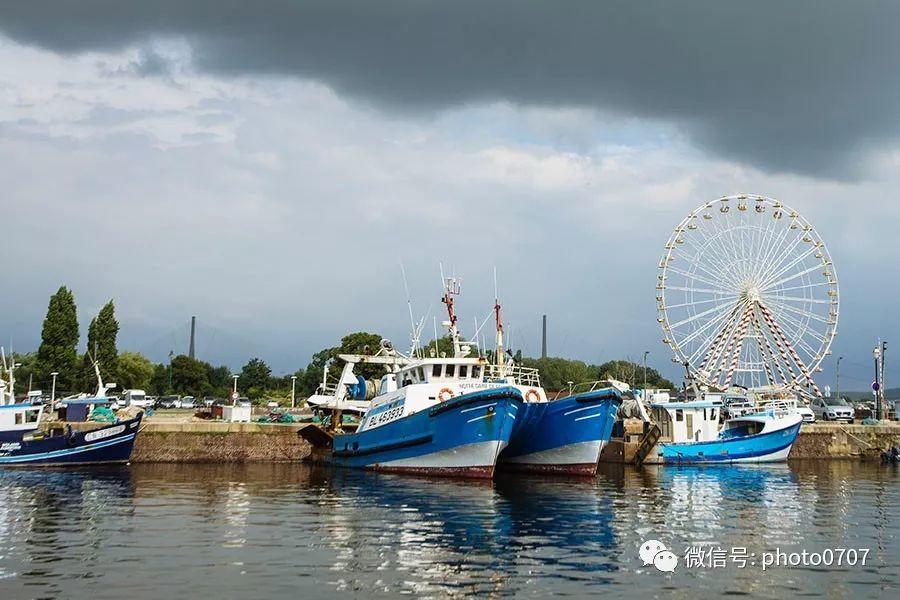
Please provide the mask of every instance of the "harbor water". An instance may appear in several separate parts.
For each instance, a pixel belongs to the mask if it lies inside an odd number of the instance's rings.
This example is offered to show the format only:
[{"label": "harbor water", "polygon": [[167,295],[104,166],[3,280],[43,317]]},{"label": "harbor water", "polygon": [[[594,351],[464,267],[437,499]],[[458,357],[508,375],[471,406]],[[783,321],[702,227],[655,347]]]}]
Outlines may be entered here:
[{"label": "harbor water", "polygon": [[[803,596],[838,598],[897,597],[900,584],[900,472],[897,468],[849,461],[806,462],[772,466],[613,468],[590,480],[503,476],[493,482],[438,480],[285,464],[211,465],[145,465],[65,471],[0,470],[0,598],[182,598],[466,597],[716,597],[733,594],[759,598]],[[821,566],[761,566],[764,553],[850,549],[868,550],[865,564]],[[643,541],[660,540],[679,559],[673,573],[661,571],[638,556]],[[692,547],[725,557],[725,564],[687,565]],[[745,550],[745,565],[736,561],[734,549]]]}]

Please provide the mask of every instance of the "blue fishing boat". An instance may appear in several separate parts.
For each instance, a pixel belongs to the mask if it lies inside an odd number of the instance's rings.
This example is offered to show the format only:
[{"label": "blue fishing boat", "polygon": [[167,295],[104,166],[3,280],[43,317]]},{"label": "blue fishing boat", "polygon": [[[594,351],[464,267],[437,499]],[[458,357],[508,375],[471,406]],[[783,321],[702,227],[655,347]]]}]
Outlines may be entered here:
[{"label": "blue fishing boat", "polygon": [[[8,377],[8,381],[0,380],[0,467],[51,466],[121,463],[129,461],[144,413],[139,413],[135,418],[124,420],[83,431],[76,431],[67,423],[55,422],[42,431],[40,427],[45,405],[28,403],[16,403],[14,394],[15,384],[15,361],[8,362],[0,349],[1,364]],[[85,394],[64,399],[62,403],[68,421],[85,421],[94,407],[110,403],[105,393],[115,384],[103,384],[98,365],[95,360],[94,367],[98,382],[98,393],[92,396]]]},{"label": "blue fishing boat", "polygon": [[122,421],[87,431],[75,431],[68,425],[52,427],[45,432],[38,431],[43,409],[42,405],[20,404],[0,405],[0,467],[31,466],[60,466],[94,464],[123,463],[130,459],[135,439],[140,428],[142,413],[133,419]]},{"label": "blue fishing boat", "polygon": [[802,415],[788,407],[777,405],[766,407],[755,413],[727,419],[720,431],[716,431],[721,410],[721,402],[676,402],[652,405],[655,410],[663,409],[672,419],[662,427],[680,424],[691,428],[691,433],[686,441],[681,441],[684,436],[675,433],[676,442],[659,442],[655,451],[657,460],[648,462],[661,462],[667,464],[706,463],[748,463],[781,462],[786,460],[797,437],[803,420]]},{"label": "blue fishing boat", "polygon": [[488,478],[493,476],[498,456],[509,440],[517,412],[523,401],[519,391],[509,386],[468,393],[396,418],[392,416],[405,413],[406,397],[381,404],[368,412],[355,433],[335,436],[333,442],[333,463],[339,466],[360,467],[383,471]]},{"label": "blue fishing boat", "polygon": [[550,401],[536,402],[526,402],[518,414],[509,445],[500,455],[501,467],[521,471],[591,476],[596,474],[601,451],[610,438],[621,398],[620,392],[612,388],[605,388]]}]

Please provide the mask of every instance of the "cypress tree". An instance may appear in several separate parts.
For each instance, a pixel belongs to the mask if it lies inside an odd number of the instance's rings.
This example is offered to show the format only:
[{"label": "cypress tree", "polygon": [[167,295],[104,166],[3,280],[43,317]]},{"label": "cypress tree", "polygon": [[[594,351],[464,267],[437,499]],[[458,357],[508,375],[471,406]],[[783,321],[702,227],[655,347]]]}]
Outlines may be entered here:
[{"label": "cypress tree", "polygon": [[50,299],[47,312],[42,329],[41,343],[38,352],[35,378],[44,387],[48,386],[51,380],[51,372],[58,371],[57,390],[72,390],[76,382],[78,367],[77,347],[79,336],[76,305],[73,293],[63,285]]},{"label": "cypress tree", "polygon": [[99,363],[100,372],[104,382],[115,382],[118,368],[118,355],[116,342],[119,325],[115,317],[113,300],[110,300],[90,323],[87,340],[87,351],[82,361],[82,377],[81,386],[84,391],[92,391],[96,389],[96,378],[91,357]]}]

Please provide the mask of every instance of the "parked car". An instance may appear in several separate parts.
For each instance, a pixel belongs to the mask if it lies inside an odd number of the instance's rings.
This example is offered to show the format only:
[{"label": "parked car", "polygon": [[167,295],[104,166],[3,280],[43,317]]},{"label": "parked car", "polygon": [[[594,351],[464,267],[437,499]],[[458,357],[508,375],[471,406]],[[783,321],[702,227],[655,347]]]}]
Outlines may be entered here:
[{"label": "parked car", "polygon": [[155,397],[147,396],[143,390],[136,389],[125,390],[123,397],[126,400],[127,404],[140,408],[148,408],[153,406],[154,398]]},{"label": "parked car", "polygon": [[796,408],[796,412],[801,415],[804,423],[814,423],[816,420],[816,416],[812,409],[808,406],[798,401]]},{"label": "parked car", "polygon": [[161,409],[166,409],[181,408],[181,400],[179,396],[171,395],[161,397],[157,403],[157,407]]},{"label": "parked car", "polygon": [[827,421],[844,421],[850,423],[854,423],[854,409],[842,398],[817,398],[812,402],[811,407],[817,418]]},{"label": "parked car", "polygon": [[216,398],[212,397],[204,397],[203,401],[203,405],[207,407],[209,407],[213,406],[216,402]]},{"label": "parked car", "polygon": [[194,396],[184,396],[181,400],[180,408],[187,409],[194,409],[196,405]]},{"label": "parked car", "polygon": [[244,407],[248,407],[252,405],[250,399],[246,397],[239,397],[237,403],[240,406]]}]

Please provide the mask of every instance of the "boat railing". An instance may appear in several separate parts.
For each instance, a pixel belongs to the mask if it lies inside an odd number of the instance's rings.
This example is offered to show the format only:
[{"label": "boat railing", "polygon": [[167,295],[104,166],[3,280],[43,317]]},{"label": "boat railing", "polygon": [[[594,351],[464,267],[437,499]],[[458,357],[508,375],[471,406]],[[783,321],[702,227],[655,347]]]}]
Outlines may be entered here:
[{"label": "boat railing", "polygon": [[338,385],[340,385],[336,382],[334,383],[330,383],[320,384],[317,389],[317,394],[328,396],[335,396],[338,390]]},{"label": "boat railing", "polygon": [[774,399],[759,404],[758,407],[759,412],[766,413],[770,413],[776,416],[784,416],[796,411],[796,401],[780,399]]},{"label": "boat railing", "polygon": [[505,379],[512,378],[513,383],[517,385],[535,387],[540,387],[539,369],[519,366],[508,366],[486,365],[484,371],[485,378],[490,379]]}]

